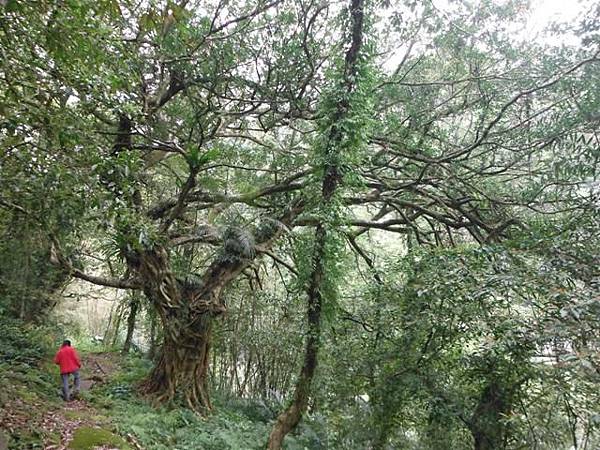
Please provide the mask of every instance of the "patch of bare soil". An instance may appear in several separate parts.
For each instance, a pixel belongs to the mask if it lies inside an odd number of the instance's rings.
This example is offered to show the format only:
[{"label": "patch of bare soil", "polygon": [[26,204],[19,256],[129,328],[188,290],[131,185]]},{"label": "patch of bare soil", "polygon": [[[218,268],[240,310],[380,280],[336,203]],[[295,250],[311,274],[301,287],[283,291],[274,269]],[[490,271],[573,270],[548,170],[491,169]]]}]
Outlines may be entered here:
[{"label": "patch of bare soil", "polygon": [[95,386],[106,382],[118,371],[120,363],[119,355],[115,353],[105,353],[93,353],[82,356],[81,385],[82,391],[90,390]]}]

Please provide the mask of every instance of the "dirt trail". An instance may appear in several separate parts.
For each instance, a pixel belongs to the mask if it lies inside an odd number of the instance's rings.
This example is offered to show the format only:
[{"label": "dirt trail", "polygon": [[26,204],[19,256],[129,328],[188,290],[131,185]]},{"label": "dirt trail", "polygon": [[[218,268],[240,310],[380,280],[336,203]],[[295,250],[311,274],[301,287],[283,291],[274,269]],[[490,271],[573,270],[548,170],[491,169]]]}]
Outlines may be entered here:
[{"label": "dirt trail", "polygon": [[[47,412],[41,421],[40,427],[51,435],[60,435],[60,444],[45,442],[44,449],[49,450],[66,450],[73,437],[74,432],[81,426],[100,427],[107,424],[98,419],[98,413],[80,398],[64,403],[62,407]],[[81,391],[86,392],[101,384],[106,383],[118,368],[118,355],[111,353],[93,353],[82,355],[81,382]],[[95,447],[97,448],[110,449],[115,447]]]},{"label": "dirt trail", "polygon": [[[86,393],[108,382],[120,368],[120,355],[113,353],[92,353],[82,355],[81,382],[81,395],[76,399],[68,402],[46,403],[28,401],[24,398],[15,398],[7,404],[5,410],[0,412],[0,422],[1,428],[12,434],[17,430],[23,430],[26,434],[39,436],[43,441],[43,448],[47,450],[66,450],[70,448],[103,450],[138,449],[142,448],[130,437],[120,444],[112,445],[103,444],[93,445],[94,439],[102,441],[120,442],[121,438],[111,433],[111,419],[106,411],[98,410],[92,405],[85,401]],[[85,439],[92,443],[87,446],[73,446],[73,439],[78,429],[81,435],[86,434]],[[56,394],[60,393],[59,381],[57,376]]]}]

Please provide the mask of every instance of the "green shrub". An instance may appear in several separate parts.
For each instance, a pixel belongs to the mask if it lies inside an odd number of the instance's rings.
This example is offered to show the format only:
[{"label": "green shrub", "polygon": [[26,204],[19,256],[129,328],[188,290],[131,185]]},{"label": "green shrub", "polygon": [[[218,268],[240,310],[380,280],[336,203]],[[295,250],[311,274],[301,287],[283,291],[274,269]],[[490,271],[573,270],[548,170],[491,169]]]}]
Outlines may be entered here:
[{"label": "green shrub", "polygon": [[51,353],[51,348],[54,342],[53,333],[45,327],[35,327],[25,324],[18,320],[9,318],[5,316],[0,315],[0,348],[4,349],[0,355],[0,361],[8,364],[21,363],[36,365]]},{"label": "green shrub", "polygon": [[[271,426],[271,421],[258,419],[255,415],[256,411],[261,411],[262,406],[258,403],[253,407],[248,399],[245,408],[241,409],[235,407],[220,405],[213,414],[204,419],[187,408],[157,409],[133,396],[126,400],[115,399],[112,412],[116,417],[115,421],[121,434],[132,433],[142,446],[149,450],[165,450],[170,449],[187,450],[206,449],[215,450],[264,449]],[[300,434],[289,436],[286,440],[286,448],[290,450],[302,450],[309,448],[314,450],[327,448],[322,444],[322,439],[311,427],[311,423],[306,423],[300,429]],[[243,410],[251,412],[249,417]]]},{"label": "green shrub", "polygon": [[56,381],[46,366],[49,362],[54,350],[53,346],[55,342],[52,330],[46,327],[34,326],[0,315],[0,347],[2,351],[0,355],[0,385],[5,386],[0,392],[0,406],[16,395],[33,400],[38,397],[51,399],[55,398],[56,386]]}]

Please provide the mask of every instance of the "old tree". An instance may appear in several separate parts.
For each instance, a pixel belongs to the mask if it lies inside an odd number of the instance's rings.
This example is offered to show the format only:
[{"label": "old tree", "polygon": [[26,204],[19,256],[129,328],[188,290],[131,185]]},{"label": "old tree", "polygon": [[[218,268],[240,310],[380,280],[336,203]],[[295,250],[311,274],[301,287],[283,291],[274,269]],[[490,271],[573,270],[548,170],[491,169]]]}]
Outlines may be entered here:
[{"label": "old tree", "polygon": [[[323,310],[331,322],[337,313],[371,333],[374,371],[392,339],[415,349],[418,341],[402,342],[399,326],[365,298],[346,305],[338,298],[350,254],[367,273],[370,292],[386,292],[394,284],[427,277],[414,268],[395,267],[404,277],[382,270],[381,261],[393,255],[440,249],[465,250],[510,245],[537,258],[559,258],[582,289],[593,285],[594,275],[568,266],[593,255],[572,253],[560,224],[583,225],[592,240],[597,224],[598,192],[597,183],[600,63],[597,28],[598,10],[592,8],[578,24],[555,28],[556,35],[567,35],[578,44],[560,46],[524,39],[525,2],[450,2],[442,8],[432,1],[339,1],[289,0],[136,2],[123,0],[77,1],[61,7],[50,2],[6,2],[0,21],[1,217],[4,230],[35,229],[36,264],[52,263],[60,272],[103,286],[144,292],[148,308],[159,317],[163,346],[142,389],[160,403],[182,398],[189,407],[203,413],[211,409],[209,378],[213,327],[228,311],[227,293],[243,279],[272,285],[287,280],[294,295],[306,300],[305,355],[288,370],[300,371],[290,407],[278,417],[268,445],[276,449],[307,409],[323,339]],[[461,417],[478,448],[499,448],[506,431],[496,418],[511,411],[513,398],[495,378],[485,378],[472,417]],[[400,400],[372,383],[372,403],[381,400],[380,433],[372,439],[383,449]],[[437,344],[435,332],[424,332],[421,355]],[[451,282],[451,263],[441,262],[438,270]],[[482,320],[463,310],[459,321]],[[549,244],[549,237],[566,240],[560,248]]]}]

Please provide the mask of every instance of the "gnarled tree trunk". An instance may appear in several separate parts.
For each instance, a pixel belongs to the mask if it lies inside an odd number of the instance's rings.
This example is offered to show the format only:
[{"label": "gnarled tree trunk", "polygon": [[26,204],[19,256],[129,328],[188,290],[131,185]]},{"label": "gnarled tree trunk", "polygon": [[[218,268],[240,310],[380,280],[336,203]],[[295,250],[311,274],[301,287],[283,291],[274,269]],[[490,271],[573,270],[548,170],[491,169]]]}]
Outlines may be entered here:
[{"label": "gnarled tree trunk", "polygon": [[208,388],[209,358],[213,321],[226,311],[221,294],[224,288],[250,264],[255,254],[269,247],[282,233],[302,208],[297,205],[293,205],[278,221],[268,221],[255,232],[254,240],[255,246],[250,255],[229,255],[217,258],[208,268],[199,282],[177,279],[170,268],[169,254],[165,248],[158,246],[128,256],[128,265],[140,276],[145,294],[158,313],[163,331],[163,344],[157,363],[142,387],[145,393],[155,396],[158,402],[163,403],[172,401],[179,397],[191,408],[201,413],[205,413],[211,409],[210,397]]},{"label": "gnarled tree trunk", "polygon": [[199,320],[205,322],[196,332],[192,332],[184,326],[178,327],[174,324],[179,322],[172,319],[168,325],[169,329],[165,331],[162,351],[156,364],[143,386],[144,392],[155,395],[157,402],[162,403],[173,401],[178,393],[190,408],[202,413],[208,412],[212,408],[208,387],[208,380],[209,356],[212,318],[204,317]]},{"label": "gnarled tree trunk", "polygon": [[220,294],[223,287],[241,271],[245,264],[241,262],[219,261],[213,264],[205,276],[203,283],[192,285],[176,278],[169,267],[169,256],[165,249],[161,247],[138,254],[130,263],[140,275],[144,282],[144,292],[156,309],[162,325],[163,333],[163,343],[158,361],[147,380],[143,383],[143,392],[156,396],[157,402],[163,403],[172,401],[179,394],[189,407],[199,412],[204,413],[211,409],[211,405],[207,382],[212,321],[226,310],[220,299]]}]

